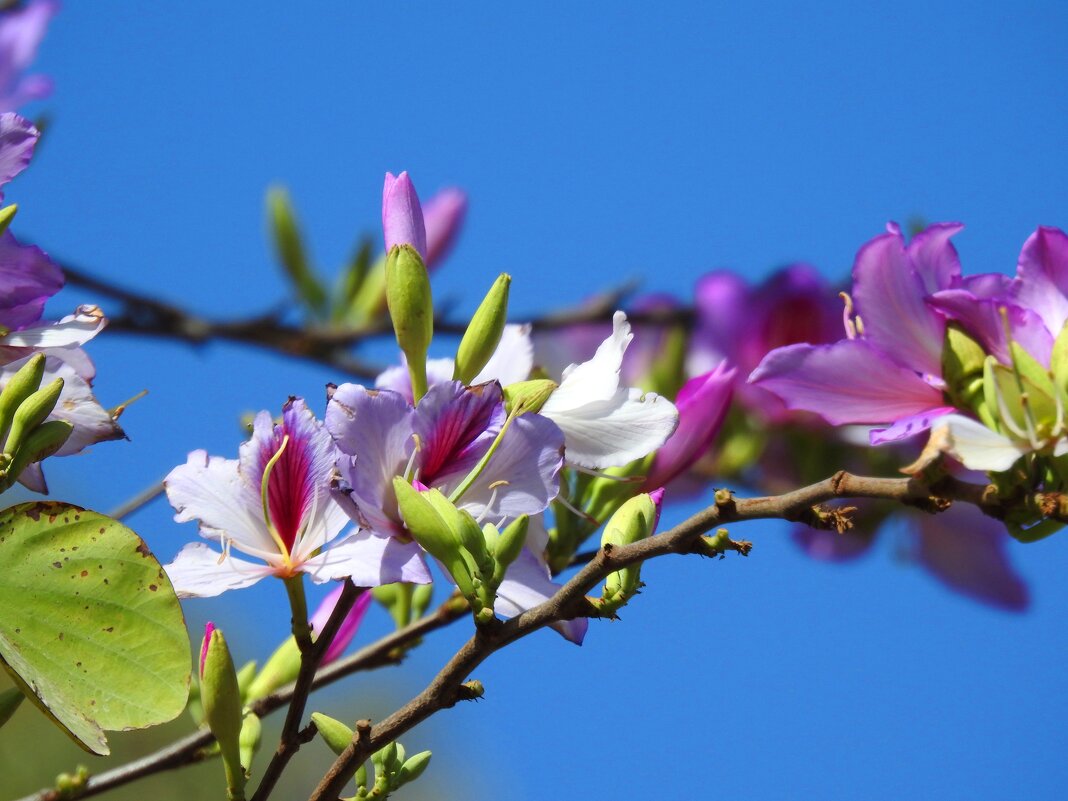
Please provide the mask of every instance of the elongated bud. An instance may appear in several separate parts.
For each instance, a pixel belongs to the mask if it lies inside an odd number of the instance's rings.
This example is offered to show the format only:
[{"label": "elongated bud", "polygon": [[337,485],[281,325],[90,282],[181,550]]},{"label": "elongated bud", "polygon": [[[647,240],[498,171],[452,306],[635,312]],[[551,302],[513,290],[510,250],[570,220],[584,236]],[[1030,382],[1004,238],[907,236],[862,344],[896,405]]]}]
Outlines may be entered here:
[{"label": "elongated bud", "polygon": [[6,468],[0,471],[0,491],[9,487],[29,465],[41,461],[59,450],[70,436],[74,426],[66,420],[50,420],[38,426],[26,437]]},{"label": "elongated bud", "polygon": [[497,565],[494,575],[495,584],[499,586],[509,565],[518,557],[526,541],[529,519],[528,515],[522,515],[516,519],[503,530],[498,538],[494,557]]},{"label": "elongated bud", "polygon": [[367,789],[368,775],[366,763],[364,761],[357,769],[354,775],[354,783],[358,789]]},{"label": "elongated bud", "polygon": [[228,794],[233,801],[243,798],[245,776],[240,757],[240,736],[243,720],[240,692],[233,662],[222,632],[209,623],[206,627],[200,658],[201,700],[207,725],[218,742],[226,774]]},{"label": "elongated bud", "polygon": [[385,246],[388,254],[395,246],[410,245],[419,254],[421,262],[425,263],[427,258],[427,248],[426,229],[422,211],[418,196],[407,172],[403,171],[396,178],[390,173],[386,173],[383,189],[382,217]]},{"label": "elongated bud", "polygon": [[458,347],[454,371],[454,380],[458,380],[466,385],[471,383],[487,364],[498,346],[507,318],[508,302],[511,276],[502,273],[496,280],[471,319]]},{"label": "elongated bud", "polygon": [[45,356],[38,352],[28,359],[11,378],[0,393],[0,442],[2,442],[9,432],[15,412],[23,402],[34,392],[38,390],[43,377],[45,366]]},{"label": "elongated bud", "polygon": [[413,585],[411,607],[411,621],[420,619],[426,612],[431,602],[433,595],[433,584],[420,584],[418,585]]},{"label": "elongated bud", "polygon": [[317,313],[323,312],[327,304],[327,294],[325,289],[309,263],[291,201],[286,190],[280,187],[273,187],[268,192],[267,197],[268,219],[278,256],[300,300]]},{"label": "elongated bud", "polygon": [[281,687],[294,681],[299,673],[301,658],[300,650],[294,638],[290,635],[275,651],[268,659],[261,670],[249,684],[245,694],[245,702],[251,702],[267,696]]},{"label": "elongated bud", "polygon": [[240,761],[247,779],[250,773],[252,762],[259,748],[262,737],[262,726],[260,718],[252,712],[248,712],[244,717],[239,739]]},{"label": "elongated bud", "polygon": [[556,383],[547,379],[534,379],[511,384],[503,388],[506,411],[510,414],[520,415],[526,413],[535,413],[539,412],[553,392],[559,387]]},{"label": "elongated bud", "polygon": [[57,379],[28,396],[15,411],[8,437],[4,447],[4,454],[14,455],[19,449],[25,437],[44,421],[53,410],[65,385],[62,378]]},{"label": "elongated bud", "polygon": [[25,695],[19,687],[15,686],[0,692],[0,727],[6,724],[18,708],[25,697]]},{"label": "elongated bud", "polygon": [[[602,546],[625,546],[639,541],[653,534],[659,519],[660,505],[664,490],[658,489],[651,493],[642,493],[626,501],[613,515],[605,526],[601,541]],[[640,563],[612,573],[606,578],[600,605],[604,613],[611,614],[626,603],[640,587]]]},{"label": "elongated bud", "polygon": [[412,603],[416,585],[405,583],[394,583],[373,588],[371,592],[375,600],[385,607],[393,619],[397,630],[406,626],[412,621]]},{"label": "elongated bud", "polygon": [[240,692],[241,692],[242,699],[246,699],[249,688],[257,674],[257,662],[253,660],[244,664],[237,672],[237,678]]},{"label": "elongated bud", "polygon": [[7,230],[15,216],[18,209],[17,204],[13,204],[0,209],[0,236]]},{"label": "elongated bud", "polygon": [[471,568],[466,564],[461,553],[460,544],[449,525],[425,496],[431,492],[421,493],[400,477],[395,477],[393,481],[399,509],[409,532],[421,547],[446,566],[464,597],[473,597],[475,589]]},{"label": "elongated bud", "polygon": [[420,256],[410,244],[392,247],[387,257],[386,268],[386,292],[387,304],[399,347],[405,355],[411,377],[414,398],[417,403],[427,390],[426,359],[428,350],[433,334],[433,304],[428,272]]},{"label": "elongated bud", "polygon": [[311,715],[311,719],[315,724],[319,734],[325,742],[336,755],[340,755],[353,741],[354,731],[339,721],[324,714],[316,712]]},{"label": "elongated bud", "polygon": [[433,270],[448,254],[462,225],[467,206],[467,198],[465,192],[456,188],[446,188],[431,197],[423,206],[427,250],[426,261],[429,269]]},{"label": "elongated bud", "polygon": [[429,765],[433,753],[429,750],[413,755],[404,762],[397,775],[396,788],[411,782],[419,778]]}]

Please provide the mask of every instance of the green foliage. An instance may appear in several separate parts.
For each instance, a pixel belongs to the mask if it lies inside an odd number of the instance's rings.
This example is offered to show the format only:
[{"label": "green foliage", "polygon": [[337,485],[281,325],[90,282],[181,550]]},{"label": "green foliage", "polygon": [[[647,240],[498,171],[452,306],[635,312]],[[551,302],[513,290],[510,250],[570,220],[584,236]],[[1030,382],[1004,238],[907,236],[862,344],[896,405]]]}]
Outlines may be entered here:
[{"label": "green foliage", "polygon": [[7,671],[34,702],[85,749],[98,754],[110,753],[104,731],[143,728],[175,718],[185,707],[190,679],[189,644],[178,600],[164,571],[142,540],[125,526],[103,515],[61,502],[25,503],[0,512],[0,559],[6,567],[0,575],[0,656]]}]

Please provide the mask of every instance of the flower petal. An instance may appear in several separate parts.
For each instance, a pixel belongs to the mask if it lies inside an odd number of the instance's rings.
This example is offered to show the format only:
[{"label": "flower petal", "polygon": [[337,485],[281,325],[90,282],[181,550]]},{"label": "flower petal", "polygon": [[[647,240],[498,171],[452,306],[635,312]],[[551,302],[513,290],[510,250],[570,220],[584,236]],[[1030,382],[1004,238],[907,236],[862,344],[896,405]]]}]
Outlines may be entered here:
[{"label": "flower petal", "polygon": [[918,414],[898,419],[888,427],[871,429],[869,436],[872,445],[879,445],[908,438],[928,430],[943,417],[956,411],[954,407],[937,407]]},{"label": "flower petal", "polygon": [[[365,591],[358,596],[337,631],[323,655],[320,664],[326,665],[336,660],[347,648],[354,638],[373,600],[372,593]],[[344,585],[340,585],[325,597],[308,622],[315,633],[322,632],[333,612],[344,589]]]},{"label": "flower petal", "polygon": [[316,583],[345,578],[351,578],[354,584],[361,587],[372,587],[398,582],[426,584],[432,581],[423,558],[421,548],[414,542],[402,542],[395,537],[364,529],[348,536],[337,542],[317,556],[305,561],[304,569]]},{"label": "flower petal", "polygon": [[543,412],[550,416],[552,412],[573,409],[594,401],[612,399],[617,393],[624,354],[634,336],[623,312],[617,311],[613,317],[613,331],[611,336],[603,341],[592,358],[586,362],[571,365],[564,370],[560,384],[543,407]]},{"label": "flower petal", "polygon": [[386,251],[391,250],[394,246],[407,244],[415,248],[426,263],[427,259],[427,236],[421,207],[413,184],[406,171],[395,177],[390,173],[386,174],[383,191],[382,220]]},{"label": "flower petal", "polygon": [[946,437],[946,450],[966,467],[975,470],[1001,472],[1009,469],[1019,458],[1027,453],[1029,449],[1025,446],[1015,442],[992,430],[976,420],[959,415],[951,415],[943,417],[932,433],[932,439],[937,435]]},{"label": "flower petal", "polygon": [[892,354],[893,360],[920,373],[935,376],[941,376],[941,354],[945,324],[941,316],[924,302],[925,295],[924,282],[911,262],[900,234],[888,233],[876,237],[863,246],[857,254],[853,269],[853,297],[863,322],[865,337],[886,354]]},{"label": "flower petal", "polygon": [[1018,280],[1014,287],[1014,296],[1019,305],[1033,310],[1040,315],[1049,331],[1055,335],[1060,332],[1068,317],[1068,235],[1056,228],[1043,226],[1038,228],[1026,241],[1021,251],[1017,267]]},{"label": "flower petal", "polygon": [[77,308],[73,314],[67,316],[56,322],[11,333],[2,340],[3,345],[9,347],[20,347],[37,349],[48,348],[73,347],[83,345],[98,334],[104,327],[107,321],[99,307],[90,305],[84,305]]},{"label": "flower petal", "polygon": [[533,345],[530,334],[532,328],[528,325],[509,324],[505,326],[499,343],[486,365],[471,383],[478,384],[495,380],[503,386],[528,379],[533,366]]},{"label": "flower petal", "polygon": [[[1041,318],[1035,311],[997,297],[982,298],[965,289],[954,289],[936,293],[928,298],[928,303],[945,314],[948,318],[956,321],[982,344],[985,350],[1004,364],[1011,364],[1009,335],[1041,363],[1048,364],[1052,349],[1053,339]],[[1010,331],[1006,333],[1004,312],[1007,317]]]},{"label": "flower petal", "polygon": [[961,265],[957,251],[950,241],[951,237],[963,230],[963,223],[937,223],[929,226],[914,236],[907,247],[907,255],[920,278],[927,294],[950,288],[958,284],[961,279]]},{"label": "flower petal", "polygon": [[[12,112],[0,113],[0,187],[12,180],[28,166],[40,135],[37,129],[27,120]],[[0,22],[0,50],[2,50],[3,22]]]},{"label": "flower petal", "polygon": [[462,226],[467,207],[467,196],[462,190],[455,188],[447,188],[437,193],[428,200],[423,209],[423,213],[426,241],[426,266],[432,269],[448,255]]},{"label": "flower petal", "polygon": [[[47,383],[57,377],[64,379],[64,386],[51,417],[68,421],[74,426],[70,436],[55,456],[71,455],[99,442],[123,439],[127,436],[108,411],[104,409],[95,397],[89,384],[77,372],[74,366],[51,355],[55,351],[46,351],[45,375],[42,383]],[[5,375],[22,363],[16,363],[0,369],[0,375]]]},{"label": "flower petal", "polygon": [[[494,608],[495,613],[506,618],[514,617],[536,606],[552,597],[562,586],[552,582],[548,568],[537,559],[528,549],[524,548],[520,555],[509,567],[505,577],[499,588]],[[588,626],[588,621],[585,617],[576,619],[556,622],[552,627],[568,640],[578,645],[582,645]]]},{"label": "flower petal", "polygon": [[164,567],[178,597],[215,597],[227,590],[244,588],[253,584],[274,572],[274,568],[266,565],[252,563],[216,552],[203,543],[189,543],[181,550],[172,562]]},{"label": "flower petal", "polygon": [[865,339],[854,339],[823,346],[796,345],[778,349],[768,354],[748,380],[778,395],[791,409],[815,412],[832,424],[857,423],[886,423],[927,411],[942,404],[942,393],[924,381],[913,371],[899,366]]},{"label": "flower petal", "polygon": [[62,273],[38,247],[19,244],[10,231],[6,231],[0,238],[0,326],[13,330],[31,325],[40,319],[45,302],[63,287],[64,281]]}]

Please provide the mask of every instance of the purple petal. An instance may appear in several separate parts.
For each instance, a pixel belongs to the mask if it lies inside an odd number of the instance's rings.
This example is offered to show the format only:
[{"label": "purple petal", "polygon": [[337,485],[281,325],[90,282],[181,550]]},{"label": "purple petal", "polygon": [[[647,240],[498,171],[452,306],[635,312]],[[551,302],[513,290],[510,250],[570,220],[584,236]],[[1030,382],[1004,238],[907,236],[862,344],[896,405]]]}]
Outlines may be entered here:
[{"label": "purple petal", "polygon": [[942,514],[915,516],[915,529],[918,536],[917,555],[920,562],[947,586],[974,599],[1011,611],[1024,611],[1029,607],[1030,597],[1027,585],[1011,566],[1007,551],[1010,540],[1003,525],[969,506],[958,504]]},{"label": "purple petal", "polygon": [[[356,599],[323,655],[321,661],[321,665],[326,665],[336,660],[347,648],[354,638],[372,601],[372,594],[368,591],[364,591]],[[321,632],[332,614],[343,591],[344,586],[338,586],[325,597],[309,621],[314,632]]]},{"label": "purple petal", "polygon": [[858,253],[853,268],[853,296],[859,316],[863,319],[865,337],[895,361],[917,372],[934,376],[941,376],[941,353],[945,324],[941,316],[924,302],[925,295],[924,282],[912,264],[900,234],[887,233],[876,237],[863,246]]},{"label": "purple petal", "polygon": [[738,354],[739,346],[745,342],[748,330],[749,288],[745,281],[736,273],[724,270],[709,273],[699,279],[695,287],[694,300],[697,319],[691,341],[688,369],[693,374],[708,372],[725,359],[739,364]]},{"label": "purple petal", "polygon": [[667,484],[690,467],[705,453],[719,431],[730,404],[733,384],[737,371],[722,361],[714,370],[690,380],[681,388],[675,403],[679,413],[679,425],[675,432],[657,452],[645,482],[644,487],[659,487]]},{"label": "purple petal", "polygon": [[467,196],[462,190],[455,188],[448,188],[439,192],[429,199],[423,210],[425,225],[426,247],[426,264],[428,268],[433,268],[445,258],[453,246],[463,222],[467,207]]},{"label": "purple petal", "polygon": [[1014,297],[1019,305],[1037,312],[1051,333],[1057,335],[1068,319],[1068,238],[1063,231],[1052,227],[1039,227],[1026,241],[1020,254],[1017,269],[1018,281],[1015,285]]},{"label": "purple petal", "polygon": [[21,76],[22,72],[31,65],[49,22],[59,9],[59,3],[54,0],[34,0],[20,9],[6,12],[0,18],[0,109],[7,110],[14,109],[26,102],[46,96],[51,88],[51,81],[43,76]]},{"label": "purple petal", "polygon": [[942,406],[942,394],[912,371],[899,366],[865,339],[845,340],[826,346],[793,345],[770,352],[750,377],[749,381],[778,395],[790,409],[816,412],[831,424],[858,423],[888,423]]},{"label": "purple petal", "polygon": [[[936,293],[928,298],[928,303],[950,319],[956,321],[982,344],[985,350],[1004,364],[1012,363],[1008,335],[1041,363],[1048,365],[1054,339],[1036,311],[996,298],[978,298],[967,289],[954,289]],[[1002,309],[1007,314],[1010,332],[1006,332]]]},{"label": "purple petal", "polygon": [[424,561],[422,549],[414,542],[403,542],[396,537],[369,530],[361,530],[350,535],[332,545],[320,555],[307,560],[304,565],[311,578],[318,583],[349,577],[357,587],[371,587],[400,582],[427,584],[432,580]]},{"label": "purple petal", "polygon": [[203,678],[205,663],[209,648],[211,639],[215,629],[214,623],[210,621],[206,623],[199,660],[199,676]]},{"label": "purple petal", "polygon": [[879,445],[911,437],[928,430],[941,418],[956,411],[954,407],[938,407],[919,414],[899,419],[889,426],[884,428],[873,428],[870,432],[870,441],[872,445]]},{"label": "purple petal", "polygon": [[0,114],[0,187],[6,184],[25,169],[31,160],[39,135],[38,130],[29,122],[15,113],[7,112]]},{"label": "purple petal", "polygon": [[[505,577],[498,590],[494,611],[499,615],[506,618],[514,617],[538,605],[553,596],[561,586],[552,582],[548,568],[535,557],[528,549],[524,548],[519,557],[509,567]],[[581,646],[588,627],[588,621],[585,617],[576,619],[556,622],[552,627],[568,640]]]},{"label": "purple petal", "polygon": [[392,477],[403,474],[415,446],[413,437],[414,411],[402,396],[394,392],[371,390],[357,384],[343,384],[334,391],[327,408],[325,425],[340,450],[351,458],[340,458],[337,466],[343,482],[335,496],[358,524],[386,534],[403,532],[392,487]]},{"label": "purple petal", "polygon": [[965,227],[959,223],[938,223],[929,226],[914,237],[907,247],[907,254],[922,281],[924,289],[928,294],[956,286],[960,282],[961,268],[958,253],[949,239]]},{"label": "purple petal", "polygon": [[961,287],[979,298],[988,298],[1006,300],[1010,300],[1010,295],[1016,282],[1008,276],[1000,273],[986,273],[965,277],[962,282]]},{"label": "purple petal", "polygon": [[0,326],[13,330],[29,326],[40,319],[45,302],[63,287],[64,281],[63,274],[38,247],[20,245],[8,230],[0,238]]},{"label": "purple petal", "polygon": [[492,382],[468,388],[459,382],[452,381],[432,387],[419,403],[414,420],[414,429],[420,445],[419,466],[419,479],[428,486],[439,486],[439,476],[459,471],[465,474],[477,463],[501,429],[505,418],[502,390],[498,383]]},{"label": "purple petal", "polygon": [[407,173],[403,172],[395,177],[390,173],[386,174],[383,191],[383,202],[382,215],[385,244],[387,252],[397,245],[410,245],[427,261],[427,238],[423,215],[415,189]]}]

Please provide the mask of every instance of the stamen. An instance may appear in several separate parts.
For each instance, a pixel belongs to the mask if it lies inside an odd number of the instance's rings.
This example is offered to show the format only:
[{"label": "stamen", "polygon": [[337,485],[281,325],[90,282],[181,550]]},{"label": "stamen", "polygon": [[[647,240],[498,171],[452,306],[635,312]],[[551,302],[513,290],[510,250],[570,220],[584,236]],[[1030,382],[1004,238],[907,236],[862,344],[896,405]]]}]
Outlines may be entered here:
[{"label": "stamen", "polygon": [[409,484],[418,478],[417,474],[418,470],[413,471],[416,458],[422,448],[420,436],[416,433],[412,433],[411,437],[415,444],[415,446],[402,475]]},{"label": "stamen", "polygon": [[288,567],[290,560],[290,552],[272,522],[269,509],[268,488],[270,474],[285,450],[289,441],[289,435],[285,434],[283,438],[281,445],[265,466],[261,482],[261,500],[265,522],[269,533],[279,549],[279,553],[284,557],[285,563]]},{"label": "stamen", "polygon": [[1000,306],[999,311],[1005,331],[1006,342],[1008,343],[1012,370],[1020,394],[1030,443],[1034,449],[1038,449],[1037,436],[1037,425],[1033,412],[1028,401],[1028,396],[1012,345],[1014,344],[1007,306]]},{"label": "stamen", "polygon": [[482,520],[488,513],[491,507],[495,505],[498,493],[498,489],[503,486],[508,486],[509,482],[505,480],[498,480],[489,485],[491,492],[490,498],[482,512],[476,519],[477,523],[481,524]]},{"label": "stamen", "polygon": [[857,338],[858,332],[853,320],[854,312],[854,305],[851,296],[844,291],[839,293],[839,297],[843,300],[844,304],[843,313],[843,323],[848,340]]},{"label": "stamen", "polygon": [[462,496],[482,473],[499,446],[505,434],[513,421],[518,415],[519,410],[513,409],[506,419],[499,432],[481,459],[451,494],[448,500],[455,505]]},{"label": "stamen", "polygon": [[1020,439],[1028,439],[1027,431],[1020,427],[1011,414],[1009,410],[1000,386],[995,378],[993,382],[994,390],[1000,416],[1003,422],[1010,432]]},{"label": "stamen", "polygon": [[1051,434],[1053,438],[1059,438],[1064,431],[1065,421],[1065,411],[1059,387],[1054,386],[1055,414],[1055,424]]},{"label": "stamen", "polygon": [[591,523],[598,523],[599,521],[591,515],[584,511],[577,508],[573,505],[566,498],[559,494],[554,500],[559,503],[579,518]]}]

